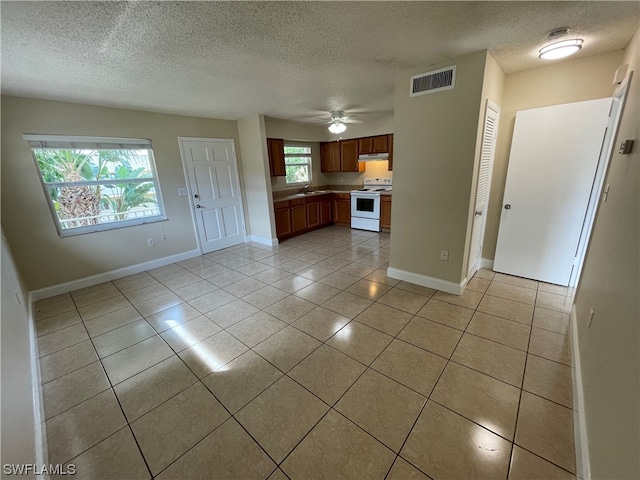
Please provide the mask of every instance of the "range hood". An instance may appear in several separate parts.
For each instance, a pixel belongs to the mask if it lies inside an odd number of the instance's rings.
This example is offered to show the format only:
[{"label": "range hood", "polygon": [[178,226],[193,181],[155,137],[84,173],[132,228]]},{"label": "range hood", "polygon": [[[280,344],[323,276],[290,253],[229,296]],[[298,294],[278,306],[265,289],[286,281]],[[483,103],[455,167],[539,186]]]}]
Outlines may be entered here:
[{"label": "range hood", "polygon": [[388,160],[389,156],[388,153],[373,153],[371,154],[360,154],[358,158],[359,163],[360,162],[375,161],[383,161]]}]

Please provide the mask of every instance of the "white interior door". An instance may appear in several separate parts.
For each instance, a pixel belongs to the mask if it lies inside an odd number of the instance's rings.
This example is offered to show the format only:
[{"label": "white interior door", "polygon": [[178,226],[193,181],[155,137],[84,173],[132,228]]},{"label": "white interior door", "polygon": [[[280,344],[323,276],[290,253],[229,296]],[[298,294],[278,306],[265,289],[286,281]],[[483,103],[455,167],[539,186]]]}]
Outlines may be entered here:
[{"label": "white interior door", "polygon": [[492,102],[487,101],[481,149],[480,163],[477,184],[476,195],[468,264],[469,266],[467,277],[470,279],[480,267],[486,221],[486,215],[491,183],[491,179],[499,119],[500,108]]},{"label": "white interior door", "polygon": [[494,265],[495,271],[567,286],[576,260],[576,252],[603,141],[611,99],[601,99],[520,111],[517,113],[508,169]]},{"label": "white interior door", "polygon": [[235,245],[245,241],[244,228],[244,218],[234,143],[233,139],[203,139],[179,138],[180,148],[188,183],[189,193],[201,251],[206,253]]}]

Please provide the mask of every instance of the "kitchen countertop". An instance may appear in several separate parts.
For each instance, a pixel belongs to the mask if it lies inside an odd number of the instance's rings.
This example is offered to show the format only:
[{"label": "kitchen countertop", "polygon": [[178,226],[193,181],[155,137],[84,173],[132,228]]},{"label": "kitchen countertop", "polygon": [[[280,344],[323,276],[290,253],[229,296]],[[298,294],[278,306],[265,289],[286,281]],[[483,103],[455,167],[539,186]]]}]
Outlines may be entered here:
[{"label": "kitchen countertop", "polygon": [[[336,193],[336,191],[328,190],[322,191],[315,191],[306,194],[302,193],[290,194],[283,196],[274,197],[273,200],[274,202],[285,201],[301,198],[312,197],[316,196],[314,197],[330,194]],[[338,191],[337,193],[348,193],[346,192],[342,192]]]},{"label": "kitchen countertop", "polygon": [[[302,198],[325,195],[335,193],[348,193],[362,187],[354,186],[343,186],[349,189],[339,188],[328,188],[313,190],[309,193],[306,194],[302,193],[292,193],[289,191],[279,191],[273,192],[273,201],[285,201]],[[381,195],[391,196],[393,192],[389,191],[387,192],[381,192]]]}]

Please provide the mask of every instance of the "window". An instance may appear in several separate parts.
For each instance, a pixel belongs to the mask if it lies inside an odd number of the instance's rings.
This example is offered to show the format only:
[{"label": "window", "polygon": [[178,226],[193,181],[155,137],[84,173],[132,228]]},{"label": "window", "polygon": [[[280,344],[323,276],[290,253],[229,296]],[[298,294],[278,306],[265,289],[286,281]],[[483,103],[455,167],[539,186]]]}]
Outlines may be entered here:
[{"label": "window", "polygon": [[166,219],[160,192],[150,140],[91,137],[76,137],[24,135],[31,148],[59,235],[68,236],[148,223]]},{"label": "window", "polygon": [[305,146],[285,145],[284,150],[285,161],[286,181],[287,185],[296,184],[306,184],[311,182],[311,147]]}]

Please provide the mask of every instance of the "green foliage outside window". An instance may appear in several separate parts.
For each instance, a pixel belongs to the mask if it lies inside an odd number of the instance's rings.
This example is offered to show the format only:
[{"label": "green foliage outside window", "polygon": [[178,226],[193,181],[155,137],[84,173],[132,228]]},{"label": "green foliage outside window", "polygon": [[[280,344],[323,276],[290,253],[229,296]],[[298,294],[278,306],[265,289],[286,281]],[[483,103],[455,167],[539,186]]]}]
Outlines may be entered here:
[{"label": "green foliage outside window", "polygon": [[311,183],[311,148],[307,146],[284,146],[285,160],[286,184]]}]

